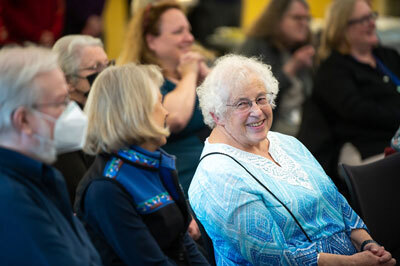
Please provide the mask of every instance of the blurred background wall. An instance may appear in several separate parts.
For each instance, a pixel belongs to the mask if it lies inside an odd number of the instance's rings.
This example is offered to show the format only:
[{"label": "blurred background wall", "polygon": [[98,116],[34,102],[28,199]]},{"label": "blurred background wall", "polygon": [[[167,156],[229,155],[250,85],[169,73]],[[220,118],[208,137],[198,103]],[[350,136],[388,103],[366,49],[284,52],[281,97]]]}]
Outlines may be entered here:
[{"label": "blurred background wall", "polygon": [[[107,0],[104,12],[105,27],[104,38],[107,52],[111,59],[118,56],[124,37],[124,30],[130,14],[130,5],[131,1],[123,0]],[[227,32],[217,32],[217,41],[219,37],[227,39],[232,38],[232,39],[239,38],[244,31],[257,17],[270,0],[242,0],[241,7],[241,13],[240,24],[237,30],[231,31],[225,36],[218,36]],[[378,21],[378,29],[390,29],[400,27],[400,0],[372,0],[373,9],[379,12],[381,21]],[[325,10],[332,0],[308,0],[313,18],[314,22],[317,27],[321,25]],[[394,32],[383,32],[384,38],[390,42],[400,40],[400,32]],[[181,0],[185,2],[193,2],[194,5],[202,1],[210,1],[208,0]],[[389,16],[390,19],[381,19]],[[203,23],[207,23],[206,19]],[[219,11],[224,13],[224,10]]]}]

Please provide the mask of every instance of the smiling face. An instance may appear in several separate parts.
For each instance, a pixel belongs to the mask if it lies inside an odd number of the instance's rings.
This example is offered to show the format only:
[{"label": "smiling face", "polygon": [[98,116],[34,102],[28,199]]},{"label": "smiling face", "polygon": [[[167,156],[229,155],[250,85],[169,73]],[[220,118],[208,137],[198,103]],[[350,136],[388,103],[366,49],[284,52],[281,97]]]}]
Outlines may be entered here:
[{"label": "smiling face", "polygon": [[349,19],[349,24],[346,31],[346,37],[349,43],[352,48],[363,48],[365,47],[370,48],[375,46],[378,44],[378,40],[376,32],[376,26],[374,16],[373,18],[371,9],[366,2],[362,0],[359,0],[355,2],[352,14]]},{"label": "smiling face", "polygon": [[239,147],[245,150],[252,146],[258,145],[261,141],[265,140],[272,123],[273,118],[272,115],[272,108],[270,104],[268,104],[261,106],[255,103],[256,100],[265,95],[267,91],[264,85],[260,80],[253,76],[254,77],[250,77],[250,82],[244,88],[235,90],[229,99],[229,105],[236,105],[242,101],[252,101],[252,105],[249,111],[241,111],[233,106],[228,106],[228,109],[224,119],[217,123],[223,127],[225,131],[235,143]]},{"label": "smiling face", "polygon": [[191,27],[185,15],[179,9],[171,8],[163,13],[160,18],[160,32],[158,36],[147,34],[146,39],[148,46],[155,54],[162,64],[172,64],[177,66],[179,62],[179,58],[190,50],[194,40],[193,36],[190,31]]},{"label": "smiling face", "polygon": [[288,9],[283,16],[280,25],[280,31],[283,37],[285,42],[290,46],[292,46],[306,41],[309,33],[309,26],[310,14],[308,9],[305,5],[298,1],[292,1]]}]

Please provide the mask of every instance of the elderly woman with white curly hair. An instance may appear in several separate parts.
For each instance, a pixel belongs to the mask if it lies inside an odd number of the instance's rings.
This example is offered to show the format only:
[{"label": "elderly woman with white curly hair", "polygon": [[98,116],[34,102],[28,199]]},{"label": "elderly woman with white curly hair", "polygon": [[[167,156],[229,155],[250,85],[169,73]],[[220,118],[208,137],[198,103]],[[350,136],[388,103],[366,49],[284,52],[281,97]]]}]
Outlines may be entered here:
[{"label": "elderly woman with white curly hair", "polygon": [[272,121],[272,111],[279,84],[272,74],[269,66],[262,63],[258,60],[234,55],[228,55],[217,60],[215,66],[197,92],[206,124],[212,128],[212,133],[206,141],[198,168],[189,189],[189,198],[193,209],[213,242],[217,265],[391,265],[395,263],[390,253],[373,241],[360,217],[354,212],[310,152],[295,138],[278,133],[269,131]]}]

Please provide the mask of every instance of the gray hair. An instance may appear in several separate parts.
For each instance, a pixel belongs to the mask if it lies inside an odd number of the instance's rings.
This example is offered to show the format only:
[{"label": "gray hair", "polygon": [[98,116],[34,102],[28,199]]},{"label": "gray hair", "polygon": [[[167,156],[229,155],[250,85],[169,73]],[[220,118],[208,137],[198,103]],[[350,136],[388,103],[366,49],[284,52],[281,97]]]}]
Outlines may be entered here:
[{"label": "gray hair", "polygon": [[88,35],[76,35],[68,35],[61,38],[55,43],[52,49],[55,52],[59,55],[59,64],[67,79],[69,83],[75,81],[71,77],[71,75],[76,74],[81,63],[82,55],[81,51],[88,46],[97,46],[103,48],[103,44],[101,40]]},{"label": "gray hair", "polygon": [[264,64],[259,58],[249,58],[238,55],[229,54],[219,58],[215,63],[213,68],[206,78],[201,86],[197,88],[197,93],[199,100],[201,110],[204,118],[204,122],[211,128],[215,128],[215,123],[210,113],[212,113],[219,117],[223,117],[225,114],[227,109],[226,105],[232,92],[237,89],[243,90],[251,81],[249,78],[252,74],[263,83],[268,93],[272,93],[270,101],[273,108],[275,107],[274,101],[279,89],[278,88],[278,82],[271,72],[271,66]]},{"label": "gray hair", "polygon": [[0,50],[0,135],[12,130],[12,126],[11,117],[14,110],[21,106],[31,107],[37,100],[40,96],[40,89],[34,79],[39,75],[53,70],[58,68],[57,55],[46,48],[31,46],[29,47],[7,47]]}]

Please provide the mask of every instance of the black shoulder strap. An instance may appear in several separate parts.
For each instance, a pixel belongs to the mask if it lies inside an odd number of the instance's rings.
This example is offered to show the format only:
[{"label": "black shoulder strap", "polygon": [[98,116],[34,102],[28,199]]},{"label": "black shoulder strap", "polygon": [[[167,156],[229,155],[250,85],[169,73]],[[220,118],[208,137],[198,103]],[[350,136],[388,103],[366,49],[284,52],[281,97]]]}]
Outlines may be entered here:
[{"label": "black shoulder strap", "polygon": [[307,239],[311,244],[312,242],[310,238],[303,228],[299,222],[293,214],[289,209],[275,194],[258,179],[244,166],[237,160],[233,157],[227,154],[219,152],[212,152],[210,153],[209,153],[200,158],[199,163],[206,157],[212,155],[217,154],[226,156],[230,158],[236,162],[238,164],[251,176],[264,188],[284,207],[289,213],[300,228]]}]

